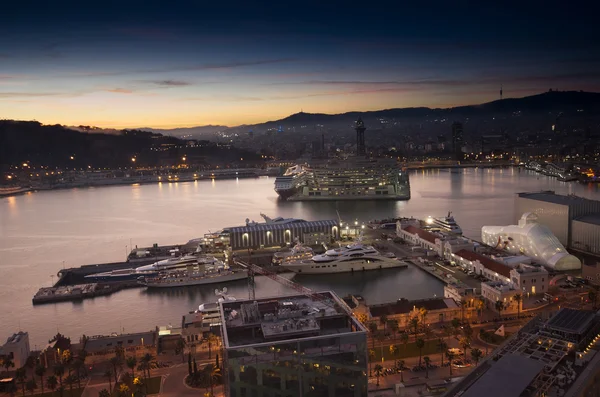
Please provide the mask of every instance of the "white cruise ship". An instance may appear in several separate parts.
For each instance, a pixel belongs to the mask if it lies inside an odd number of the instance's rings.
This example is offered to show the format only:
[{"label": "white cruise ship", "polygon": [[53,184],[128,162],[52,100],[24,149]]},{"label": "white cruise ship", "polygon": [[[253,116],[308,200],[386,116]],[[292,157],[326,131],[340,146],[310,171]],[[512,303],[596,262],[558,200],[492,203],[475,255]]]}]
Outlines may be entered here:
[{"label": "white cruise ship", "polygon": [[427,218],[426,223],[432,226],[432,227],[436,227],[446,232],[450,232],[456,234],[462,234],[463,232],[461,228],[457,223],[449,211],[446,217],[441,217],[437,218],[429,217]]},{"label": "white cruise ship", "polygon": [[303,260],[282,264],[282,266],[291,271],[296,273],[309,274],[335,273],[361,271],[389,268],[406,267],[407,264],[397,259],[393,253],[381,253],[371,246],[368,246],[357,243],[334,249],[327,250],[324,254],[313,256],[311,260]]},{"label": "white cruise ship", "polygon": [[295,166],[288,168],[285,173],[281,176],[276,177],[275,182],[275,190],[282,199],[286,200],[298,192],[305,183],[309,172],[303,165],[295,165]]}]

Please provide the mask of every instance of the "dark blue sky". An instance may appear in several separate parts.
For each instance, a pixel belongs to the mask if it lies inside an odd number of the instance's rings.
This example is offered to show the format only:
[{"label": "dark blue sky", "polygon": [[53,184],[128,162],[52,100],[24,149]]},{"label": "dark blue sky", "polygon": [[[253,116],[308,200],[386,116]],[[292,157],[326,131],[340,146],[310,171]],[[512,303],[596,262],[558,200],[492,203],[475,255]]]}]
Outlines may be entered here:
[{"label": "dark blue sky", "polygon": [[120,2],[31,2],[4,3],[0,28],[0,118],[38,119],[43,122],[108,126],[172,126],[217,123],[229,125],[262,121],[299,111],[336,112],[410,106],[444,107],[496,100],[501,83],[506,96],[523,96],[551,89],[600,91],[600,35],[595,17],[597,10],[570,2],[523,2],[498,7],[470,2],[347,2],[276,2],[266,7],[236,1],[207,3],[203,1],[171,2],[128,1]]}]

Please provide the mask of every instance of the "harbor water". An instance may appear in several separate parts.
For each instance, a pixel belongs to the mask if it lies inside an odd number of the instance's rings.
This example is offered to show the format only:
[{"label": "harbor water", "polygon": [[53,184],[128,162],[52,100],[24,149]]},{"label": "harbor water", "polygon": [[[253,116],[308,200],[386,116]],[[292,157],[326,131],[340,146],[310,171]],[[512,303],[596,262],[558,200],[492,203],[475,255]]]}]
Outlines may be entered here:
[{"label": "harbor water", "polygon": [[[20,329],[29,332],[32,346],[42,347],[57,330],[76,339],[83,334],[89,335],[148,330],[160,325],[179,326],[182,314],[197,308],[200,303],[215,300],[214,289],[224,285],[213,285],[163,290],[132,289],[76,303],[70,302],[33,306],[31,298],[40,287],[50,286],[61,268],[93,263],[122,261],[131,247],[182,243],[227,226],[242,225],[247,217],[259,221],[261,212],[271,216],[294,217],[308,220],[337,219],[337,210],[344,221],[380,219],[396,216],[443,216],[451,210],[466,236],[479,239],[481,226],[510,224],[515,221],[514,206],[515,192],[548,190],[600,200],[599,186],[560,182],[553,178],[514,168],[502,169],[442,169],[411,172],[412,199],[407,201],[281,202],[273,189],[274,178],[227,180],[74,189],[38,192],[0,199],[0,339]],[[442,282],[413,267],[360,274],[294,276],[294,280],[314,290],[333,290],[340,295],[352,293],[363,295],[368,303],[389,302],[399,298],[416,299],[440,296],[443,291]],[[290,292],[286,287],[264,277],[256,277],[256,295],[260,297]],[[249,294],[244,280],[226,284],[232,296],[247,298]]]}]

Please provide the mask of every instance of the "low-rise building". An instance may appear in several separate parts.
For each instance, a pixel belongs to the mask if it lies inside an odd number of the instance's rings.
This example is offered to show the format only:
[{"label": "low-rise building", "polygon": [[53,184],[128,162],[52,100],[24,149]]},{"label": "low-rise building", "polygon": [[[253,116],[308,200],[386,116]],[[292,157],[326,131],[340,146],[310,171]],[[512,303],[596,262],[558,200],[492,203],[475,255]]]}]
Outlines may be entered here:
[{"label": "low-rise building", "polygon": [[108,354],[122,348],[126,352],[156,346],[156,332],[152,331],[145,332],[122,334],[100,335],[86,337],[84,341],[84,350],[91,354],[96,354],[100,353],[104,354]]},{"label": "low-rise building", "polygon": [[457,302],[465,301],[466,302],[470,302],[470,300],[474,298],[477,294],[476,288],[470,287],[463,284],[456,284],[452,283],[444,286],[444,298],[451,298]]},{"label": "low-rise building", "polygon": [[66,337],[59,333],[51,339],[48,344],[44,347],[40,353],[40,360],[43,365],[47,368],[51,367],[55,364],[61,362],[61,358],[64,351],[71,349],[71,342],[70,338]]},{"label": "low-rise building", "polygon": [[506,283],[510,282],[510,267],[487,256],[476,252],[465,250],[460,250],[453,254],[452,253],[452,258],[456,263],[469,270],[474,272],[475,274],[482,275],[490,280]]},{"label": "low-rise building", "polygon": [[510,284],[506,284],[499,282],[490,281],[481,283],[481,294],[483,298],[489,302],[488,307],[494,310],[498,310],[495,305],[497,301],[502,301],[504,305],[503,304],[502,312],[517,312],[518,308],[518,303],[513,298],[515,295],[520,293],[520,291],[516,289]]},{"label": "low-rise building", "polygon": [[30,349],[28,333],[26,332],[19,331],[8,338],[5,344],[0,347],[0,362],[2,358],[7,358],[11,359],[15,366],[15,368],[21,368],[25,365],[30,354]]},{"label": "low-rise building", "polygon": [[530,295],[543,294],[548,292],[549,284],[549,276],[548,272],[544,267],[531,265],[520,264],[510,271],[510,277],[516,289],[529,296]]},{"label": "low-rise building", "polygon": [[384,315],[389,319],[393,319],[397,320],[400,328],[408,328],[412,318],[417,317],[423,322],[422,312],[426,314],[424,320],[426,324],[434,324],[448,322],[455,318],[463,318],[467,319],[475,316],[474,308],[467,305],[461,307],[453,298],[432,298],[430,299],[414,300],[400,299],[396,302],[372,305],[369,306],[370,314],[370,318],[379,324],[379,319]]}]

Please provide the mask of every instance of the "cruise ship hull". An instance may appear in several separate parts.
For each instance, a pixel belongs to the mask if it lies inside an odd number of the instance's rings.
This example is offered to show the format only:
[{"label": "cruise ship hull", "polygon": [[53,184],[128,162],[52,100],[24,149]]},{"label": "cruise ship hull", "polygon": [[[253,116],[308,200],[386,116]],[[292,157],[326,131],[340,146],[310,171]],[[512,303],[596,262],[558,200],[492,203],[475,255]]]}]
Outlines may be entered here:
[{"label": "cruise ship hull", "polygon": [[220,274],[216,273],[202,277],[191,278],[183,277],[170,280],[145,280],[139,282],[141,284],[149,288],[167,288],[182,287],[200,285],[221,283],[239,280],[247,278],[247,270],[238,270],[225,274]]},{"label": "cruise ship hull", "polygon": [[288,200],[300,190],[297,188],[292,188],[290,189],[275,189],[275,190],[281,200]]},{"label": "cruise ship hull", "polygon": [[410,194],[406,195],[380,195],[366,195],[344,196],[337,196],[339,195],[331,196],[318,196],[296,195],[290,196],[286,201],[341,201],[346,200],[350,201],[365,200],[376,200],[389,201],[410,200]]},{"label": "cruise ship hull", "polygon": [[380,260],[373,262],[363,259],[355,261],[321,263],[310,261],[301,262],[294,264],[288,264],[284,265],[285,268],[295,273],[304,274],[324,274],[337,273],[358,272],[391,268],[403,268],[408,266],[405,262],[395,259],[390,258],[386,260]]}]

